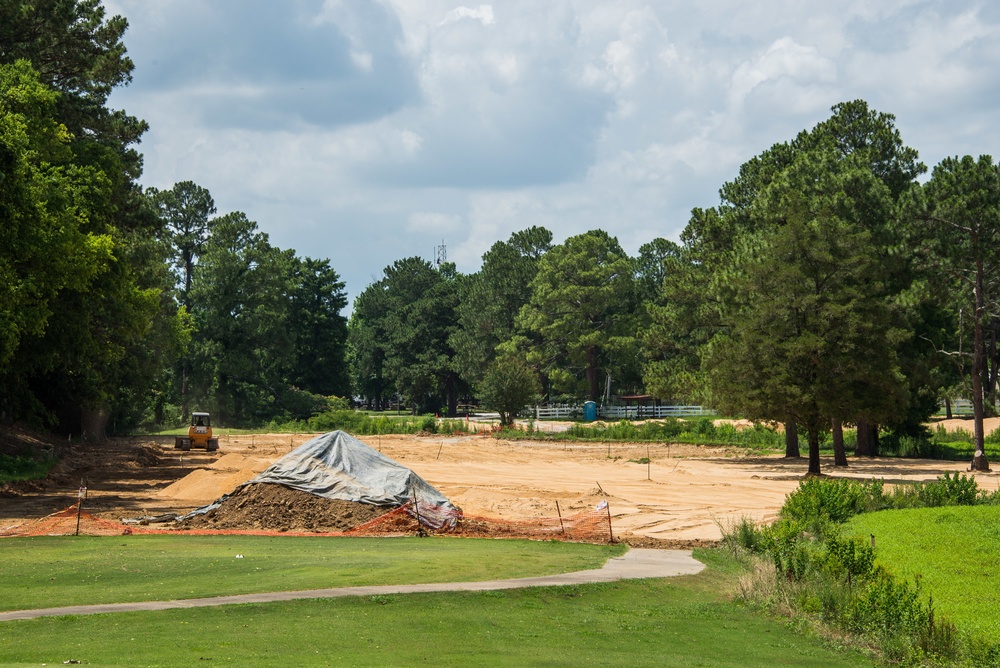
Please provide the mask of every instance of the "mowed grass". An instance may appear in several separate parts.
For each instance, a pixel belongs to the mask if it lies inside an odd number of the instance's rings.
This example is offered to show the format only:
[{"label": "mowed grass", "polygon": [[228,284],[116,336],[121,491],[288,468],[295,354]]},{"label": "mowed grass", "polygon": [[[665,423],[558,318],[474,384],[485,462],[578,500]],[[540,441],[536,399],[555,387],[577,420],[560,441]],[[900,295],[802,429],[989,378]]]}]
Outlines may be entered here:
[{"label": "mowed grass", "polygon": [[701,575],[667,579],[479,593],[416,594],[231,606],[159,612],[52,618],[0,623],[0,663],[17,666],[55,665],[74,659],[94,666],[190,666],[199,665],[292,666],[658,666],[818,666],[829,667],[871,665],[871,661],[858,653],[837,651],[788,627],[729,602],[726,596],[735,574],[723,555],[714,551],[699,551],[698,556],[710,565]]},{"label": "mowed grass", "polygon": [[919,575],[924,597],[932,596],[935,609],[946,614],[961,628],[976,632],[993,639],[1000,638],[1000,571],[996,568],[1000,562],[1000,506],[952,506],[948,507],[884,511],[856,516],[848,524],[846,530],[863,536],[876,535],[877,561],[896,574],[912,580]]},{"label": "mowed grass", "polygon": [[547,575],[601,567],[609,557],[623,553],[626,547],[554,542],[441,538],[362,538],[230,536],[133,536],[109,537],[49,537],[0,539],[0,610],[32,609],[70,605],[179,599],[248,593],[368,585],[471,581]]}]

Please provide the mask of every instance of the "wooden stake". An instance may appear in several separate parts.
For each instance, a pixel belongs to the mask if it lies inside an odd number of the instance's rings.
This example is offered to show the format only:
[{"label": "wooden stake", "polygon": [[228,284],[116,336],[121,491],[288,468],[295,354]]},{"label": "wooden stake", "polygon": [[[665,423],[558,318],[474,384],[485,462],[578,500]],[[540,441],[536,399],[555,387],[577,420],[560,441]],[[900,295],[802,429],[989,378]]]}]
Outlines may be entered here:
[{"label": "wooden stake", "polygon": [[439,453],[438,451],[436,459],[439,459],[440,457],[441,452],[443,448],[443,441],[442,441],[439,448]]},{"label": "wooden stake", "polygon": [[75,536],[78,536],[80,527],[82,509],[82,505],[86,494],[86,488],[85,483],[82,478],[80,488],[78,492],[78,511]]},{"label": "wooden stake", "polygon": [[419,507],[416,499],[415,492],[411,487],[411,496],[418,524],[418,533],[422,531],[422,527],[420,519]]},{"label": "wooden stake", "polygon": [[614,539],[611,521],[610,504],[607,503],[605,498],[605,500],[609,525],[609,529],[610,543],[612,544],[614,543]]},{"label": "wooden stake", "polygon": [[555,501],[556,505],[558,518],[559,518],[561,533],[565,534],[565,531],[562,517],[561,516],[561,512],[558,500]]},{"label": "wooden stake", "polygon": [[650,470],[651,462],[650,455],[649,446],[646,447],[647,453],[647,479],[651,481],[651,474]]}]

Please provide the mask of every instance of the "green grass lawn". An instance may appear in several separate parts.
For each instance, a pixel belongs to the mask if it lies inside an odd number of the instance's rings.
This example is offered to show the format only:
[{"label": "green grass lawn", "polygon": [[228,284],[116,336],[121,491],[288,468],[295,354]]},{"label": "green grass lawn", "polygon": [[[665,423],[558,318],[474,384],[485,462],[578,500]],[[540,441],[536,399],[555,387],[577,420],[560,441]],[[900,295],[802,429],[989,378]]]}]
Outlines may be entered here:
[{"label": "green grass lawn", "polygon": [[1000,507],[995,506],[952,507],[882,511],[857,516],[848,523],[846,530],[867,537],[870,533],[876,535],[877,561],[896,574],[911,579],[919,574],[924,596],[933,596],[935,609],[948,615],[959,627],[978,632],[995,639],[1000,637],[1000,572],[996,569],[1000,555]]},{"label": "green grass lawn", "polygon": [[[938,458],[944,460],[962,461],[967,460],[971,461],[974,455],[975,449],[973,443],[962,441],[953,441],[951,442],[935,442],[935,446],[937,450]],[[995,461],[1000,458],[1000,445],[993,443],[985,443],[984,448],[985,454],[990,461]]]},{"label": "green grass lawn", "polygon": [[135,536],[121,537],[49,537],[0,539],[0,610],[30,609],[68,605],[179,599],[234,594],[364,585],[470,581],[547,575],[601,567],[609,557],[625,552],[625,547],[555,542],[437,538],[338,538],[239,536]]},{"label": "green grass lawn", "polygon": [[0,664],[11,666],[57,665],[73,659],[95,666],[594,666],[817,666],[830,667],[871,665],[871,661],[856,653],[842,652],[726,600],[734,574],[719,552],[699,552],[711,567],[699,575],[670,579],[477,593],[421,594],[242,605],[159,612],[37,619],[0,624]]}]

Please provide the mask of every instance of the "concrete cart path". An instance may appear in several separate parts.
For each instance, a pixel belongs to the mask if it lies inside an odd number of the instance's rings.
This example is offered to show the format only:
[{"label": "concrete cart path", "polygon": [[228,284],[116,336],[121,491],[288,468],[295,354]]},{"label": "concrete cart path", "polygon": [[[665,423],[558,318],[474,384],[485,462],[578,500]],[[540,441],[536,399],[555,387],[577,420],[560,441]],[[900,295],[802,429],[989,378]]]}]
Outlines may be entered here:
[{"label": "concrete cart path", "polygon": [[260,593],[179,600],[72,606],[7,612],[0,612],[0,622],[60,615],[81,615],[141,611],[153,611],[250,603],[262,603],[292,600],[427,592],[480,591],[607,582],[625,579],[658,578],[699,573],[705,566],[693,558],[690,550],[632,549],[623,556],[611,558],[602,568],[556,575],[491,581],[348,587],[297,591]]}]

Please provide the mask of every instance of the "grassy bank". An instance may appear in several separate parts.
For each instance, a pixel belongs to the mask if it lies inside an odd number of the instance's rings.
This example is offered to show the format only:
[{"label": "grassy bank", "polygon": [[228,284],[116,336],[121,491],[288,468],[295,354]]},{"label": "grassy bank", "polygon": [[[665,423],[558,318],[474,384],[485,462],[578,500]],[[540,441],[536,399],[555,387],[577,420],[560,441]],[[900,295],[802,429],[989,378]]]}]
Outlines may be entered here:
[{"label": "grassy bank", "polygon": [[875,535],[878,563],[902,578],[911,581],[919,580],[924,595],[932,596],[936,610],[948,615],[961,628],[995,638],[1000,638],[1000,577],[996,568],[1000,547],[1000,506],[974,506],[906,509],[864,514],[853,518],[844,530],[865,537]]},{"label": "grassy bank", "polygon": [[439,538],[399,538],[387,539],[238,536],[135,536],[119,537],[68,537],[9,538],[0,540],[0,607],[6,610],[27,609],[70,605],[176,599],[234,594],[364,585],[467,581],[546,575],[600,567],[608,558],[624,551],[624,547],[537,541],[503,541]]},{"label": "grassy bank", "polygon": [[[886,663],[909,665],[997,666],[1000,662],[996,614],[995,578],[983,577],[993,571],[1000,535],[991,529],[1000,517],[1000,493],[981,491],[973,477],[945,474],[935,481],[886,488],[881,480],[806,479],[787,498],[774,525],[760,527],[747,519],[725,530],[724,543],[749,569],[740,579],[739,598],[749,605],[787,616],[831,633],[841,633],[850,642],[874,646]],[[877,548],[868,538],[875,533]],[[967,607],[955,607],[961,599]]]},{"label": "grassy bank", "polygon": [[58,460],[51,455],[46,456],[10,455],[0,454],[0,484],[14,481],[39,479],[46,476]]},{"label": "grassy bank", "polygon": [[0,624],[0,661],[13,665],[59,664],[72,658],[93,665],[116,666],[266,665],[271,666],[585,666],[806,666],[827,667],[871,665],[864,655],[839,650],[726,600],[734,573],[732,564],[715,551],[698,554],[710,567],[700,575],[670,579],[476,593],[417,594],[232,606],[161,612],[54,618]]}]

